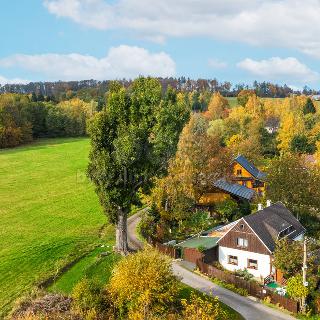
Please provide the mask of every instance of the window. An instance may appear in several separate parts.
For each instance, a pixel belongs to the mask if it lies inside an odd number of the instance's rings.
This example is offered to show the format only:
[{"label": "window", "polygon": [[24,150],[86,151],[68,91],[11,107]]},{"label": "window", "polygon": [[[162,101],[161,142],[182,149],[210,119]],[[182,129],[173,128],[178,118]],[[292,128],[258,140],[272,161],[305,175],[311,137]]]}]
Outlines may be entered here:
[{"label": "window", "polygon": [[264,182],[258,180],[254,180],[253,184],[253,188],[257,188],[264,187]]},{"label": "window", "polygon": [[237,169],[237,176],[241,176],[242,174],[242,170],[241,169]]},{"label": "window", "polygon": [[236,256],[229,255],[228,258],[228,263],[234,265],[238,265],[238,257]]},{"label": "window", "polygon": [[240,247],[248,247],[248,240],[246,239],[241,238],[237,238],[237,246]]},{"label": "window", "polygon": [[244,229],[244,224],[241,224],[240,227],[240,229]]},{"label": "window", "polygon": [[279,239],[284,237],[295,231],[295,228],[292,226],[289,227],[284,230],[280,232],[278,238],[279,236]]},{"label": "window", "polygon": [[257,260],[249,259],[248,260],[248,268],[257,270],[258,268],[258,262]]}]

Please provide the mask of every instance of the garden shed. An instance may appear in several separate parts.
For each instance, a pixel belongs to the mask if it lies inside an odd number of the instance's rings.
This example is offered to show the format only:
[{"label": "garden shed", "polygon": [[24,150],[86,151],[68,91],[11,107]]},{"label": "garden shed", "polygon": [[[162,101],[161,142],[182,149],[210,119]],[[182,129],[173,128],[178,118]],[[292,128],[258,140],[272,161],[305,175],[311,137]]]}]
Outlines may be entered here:
[{"label": "garden shed", "polygon": [[199,236],[201,237],[194,237],[186,240],[180,243],[176,244],[177,247],[181,248],[181,253],[183,259],[192,263],[196,263],[197,259],[202,259],[203,262],[210,263],[218,260],[218,246],[217,241],[221,238],[217,237]]}]

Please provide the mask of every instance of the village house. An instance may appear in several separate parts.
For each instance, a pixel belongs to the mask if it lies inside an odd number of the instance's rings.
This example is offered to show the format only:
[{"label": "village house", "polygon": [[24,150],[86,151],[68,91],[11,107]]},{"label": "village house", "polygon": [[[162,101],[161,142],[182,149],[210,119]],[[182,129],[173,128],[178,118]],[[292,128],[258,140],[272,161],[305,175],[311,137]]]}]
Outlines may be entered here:
[{"label": "village house", "polygon": [[262,172],[257,168],[243,156],[239,154],[232,163],[232,173],[229,180],[224,179],[220,179],[214,182],[213,183],[212,190],[202,196],[199,202],[200,205],[210,206],[230,198],[239,201],[246,201],[251,202],[256,196],[264,194],[266,187],[266,174]]},{"label": "village house", "polygon": [[[201,237],[193,237],[175,245],[182,250],[182,257],[189,262],[196,263],[199,258],[208,263],[213,263],[218,262],[226,269],[230,271],[242,270],[245,269],[261,282],[265,283],[273,280],[281,284],[283,280],[283,276],[281,271],[274,268],[273,263],[273,255],[276,245],[276,241],[285,237],[294,241],[303,241],[306,230],[288,209],[280,202],[273,204],[269,200],[265,208],[260,207],[258,211],[226,225],[216,227],[203,233]],[[198,251],[201,246],[202,250]]]},{"label": "village house", "polygon": [[306,230],[288,209],[280,202],[273,204],[269,202],[267,207],[240,219],[217,241],[218,249],[218,262],[226,269],[232,271],[239,269],[247,269],[254,277],[262,280],[269,277],[280,283],[282,280],[282,274],[280,270],[276,270],[272,264],[276,241],[285,237],[294,241],[302,241]]}]

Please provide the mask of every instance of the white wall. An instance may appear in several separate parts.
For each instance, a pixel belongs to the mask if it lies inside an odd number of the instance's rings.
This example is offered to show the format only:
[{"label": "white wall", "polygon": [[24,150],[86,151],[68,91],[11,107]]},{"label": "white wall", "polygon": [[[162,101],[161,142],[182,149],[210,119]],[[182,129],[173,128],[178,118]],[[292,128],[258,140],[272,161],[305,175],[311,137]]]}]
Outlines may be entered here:
[{"label": "white wall", "polygon": [[292,240],[296,241],[303,241],[304,239],[304,234],[301,234]]},{"label": "white wall", "polygon": [[[259,278],[261,277],[264,278],[270,275],[270,256],[268,255],[261,254],[235,249],[224,247],[219,246],[219,261],[223,266],[226,270],[234,271],[238,269],[242,269],[247,268],[248,259],[253,259],[258,261],[258,270],[252,269],[247,269],[254,277]],[[238,265],[228,264],[228,255],[237,256],[238,258]]]}]

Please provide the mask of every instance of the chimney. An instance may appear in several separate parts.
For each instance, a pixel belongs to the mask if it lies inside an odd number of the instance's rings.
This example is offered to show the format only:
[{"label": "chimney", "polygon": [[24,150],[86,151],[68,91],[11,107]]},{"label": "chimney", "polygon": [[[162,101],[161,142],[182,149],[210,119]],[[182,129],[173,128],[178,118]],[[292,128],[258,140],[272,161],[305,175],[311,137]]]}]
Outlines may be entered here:
[{"label": "chimney", "polygon": [[267,205],[266,203],[267,207],[268,207],[272,205],[272,204],[271,200],[267,200]]},{"label": "chimney", "polygon": [[263,210],[263,206],[260,202],[258,205],[258,211]]}]

